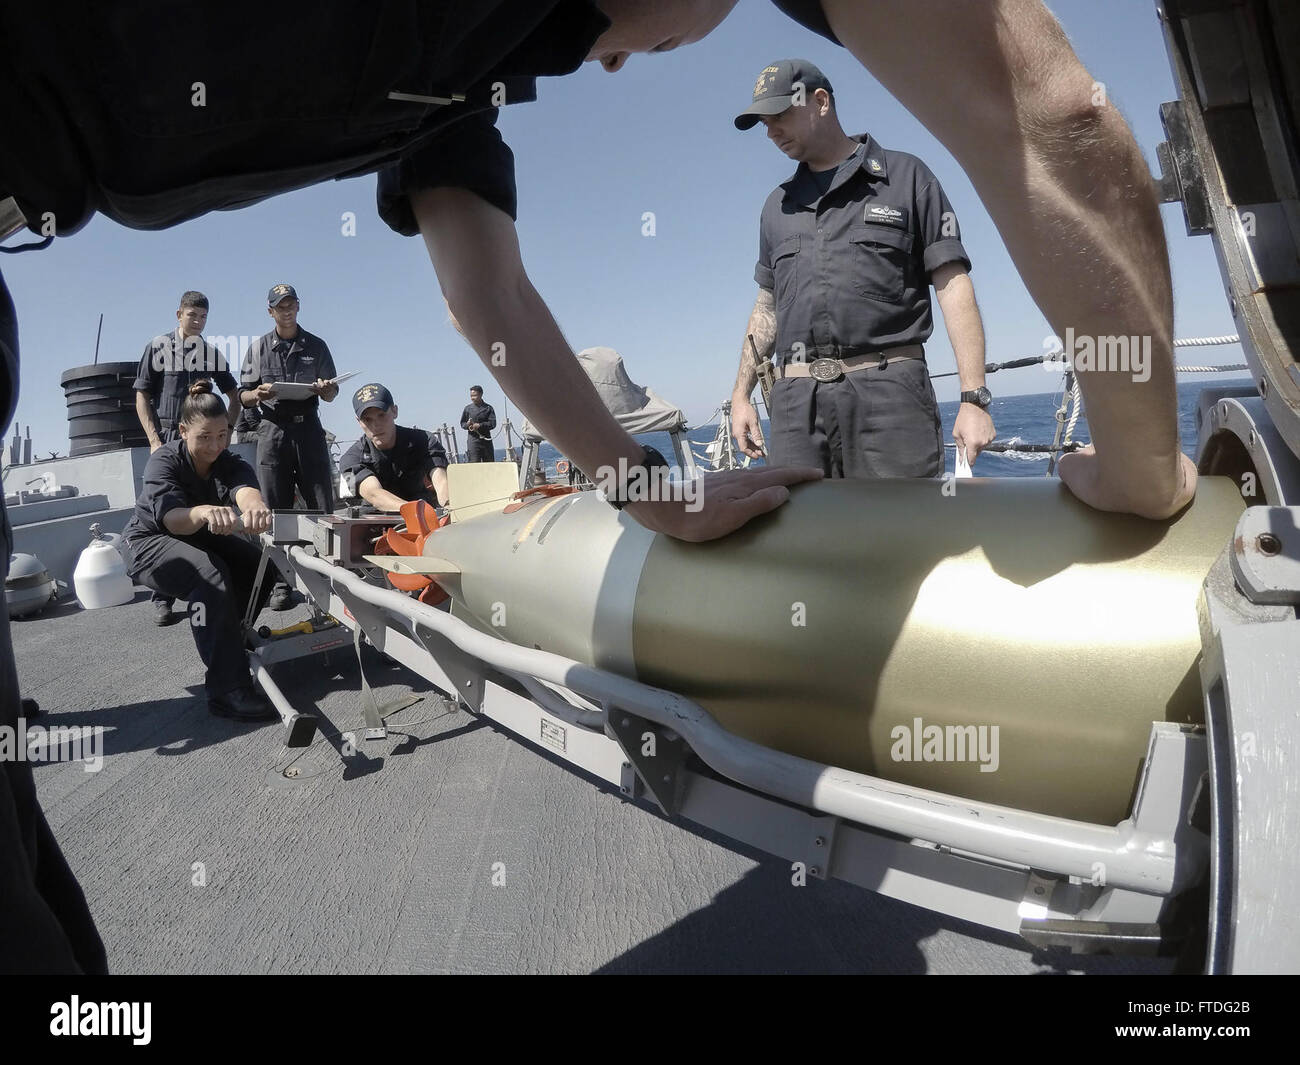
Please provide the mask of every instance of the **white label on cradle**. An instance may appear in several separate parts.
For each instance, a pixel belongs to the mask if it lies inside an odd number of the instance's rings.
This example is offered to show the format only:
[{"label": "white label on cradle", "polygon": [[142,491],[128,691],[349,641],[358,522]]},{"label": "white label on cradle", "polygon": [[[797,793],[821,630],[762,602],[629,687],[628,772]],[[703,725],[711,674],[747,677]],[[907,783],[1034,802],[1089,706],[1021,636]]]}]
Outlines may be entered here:
[{"label": "white label on cradle", "polygon": [[540,723],[541,728],[540,737],[542,742],[561,752],[566,752],[566,729],[560,725],[543,718]]}]

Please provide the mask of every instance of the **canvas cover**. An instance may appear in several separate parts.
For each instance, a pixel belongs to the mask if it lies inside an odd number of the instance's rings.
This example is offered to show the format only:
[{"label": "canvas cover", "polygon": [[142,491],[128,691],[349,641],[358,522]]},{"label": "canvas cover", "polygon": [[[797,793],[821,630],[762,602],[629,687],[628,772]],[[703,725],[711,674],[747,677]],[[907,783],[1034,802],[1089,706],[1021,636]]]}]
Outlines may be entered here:
[{"label": "canvas cover", "polygon": [[[622,358],[616,350],[606,347],[591,347],[577,353],[577,358],[595,386],[605,405],[628,433],[635,434],[657,431],[669,431],[685,428],[686,422],[683,412],[654,393],[652,389],[636,384],[628,375]],[[534,426],[525,419],[523,433],[525,441],[539,441],[543,439]]]}]

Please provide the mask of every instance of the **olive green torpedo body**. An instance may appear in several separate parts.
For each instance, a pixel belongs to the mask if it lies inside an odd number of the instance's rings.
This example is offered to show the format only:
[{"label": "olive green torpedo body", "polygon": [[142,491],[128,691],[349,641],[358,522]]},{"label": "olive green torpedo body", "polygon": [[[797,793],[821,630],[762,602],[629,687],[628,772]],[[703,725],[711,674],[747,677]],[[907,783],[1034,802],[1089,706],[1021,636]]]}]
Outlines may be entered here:
[{"label": "olive green torpedo body", "polygon": [[1244,503],[1231,480],[1204,478],[1194,503],[1175,519],[1159,522],[1091,510],[1048,479],[919,480],[825,481],[795,487],[790,502],[721,541],[694,545],[649,532],[590,492],[536,499],[510,513],[497,512],[445,527],[428,538],[422,563],[453,598],[453,613],[502,639],[564,655],[687,696],[739,736],[818,762],[974,800],[1110,825],[1127,816],[1153,721],[1200,723],[1198,594],[1211,564],[1228,543]]}]

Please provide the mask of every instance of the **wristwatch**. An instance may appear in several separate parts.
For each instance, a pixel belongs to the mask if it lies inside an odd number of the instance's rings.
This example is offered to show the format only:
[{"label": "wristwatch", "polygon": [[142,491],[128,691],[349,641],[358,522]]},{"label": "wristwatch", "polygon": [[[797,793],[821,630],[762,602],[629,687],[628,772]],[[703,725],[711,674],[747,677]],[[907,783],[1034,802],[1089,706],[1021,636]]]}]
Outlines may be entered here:
[{"label": "wristwatch", "polygon": [[635,465],[629,466],[627,478],[618,490],[618,496],[607,495],[606,500],[617,510],[621,510],[631,502],[647,501],[652,497],[649,493],[639,499],[631,500],[624,498],[629,483],[633,480],[635,471],[642,470],[648,475],[650,470],[657,467],[671,470],[671,465],[665,457],[655,448],[643,445],[644,454],[641,462]]},{"label": "wristwatch", "polygon": [[982,386],[977,389],[970,391],[964,391],[960,393],[960,398],[961,402],[974,404],[983,410],[987,409],[991,403],[993,397],[991,392],[986,387]]}]

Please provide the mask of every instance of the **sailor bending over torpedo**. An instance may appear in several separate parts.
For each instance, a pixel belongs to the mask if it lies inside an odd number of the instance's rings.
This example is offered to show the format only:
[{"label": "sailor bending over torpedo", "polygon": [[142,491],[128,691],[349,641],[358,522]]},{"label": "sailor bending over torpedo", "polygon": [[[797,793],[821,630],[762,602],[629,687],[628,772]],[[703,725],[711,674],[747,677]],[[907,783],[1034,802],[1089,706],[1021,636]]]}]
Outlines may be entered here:
[{"label": "sailor bending over torpedo", "polygon": [[341,475],[355,485],[355,493],[380,511],[396,512],[407,502],[418,499],[444,506],[448,503],[447,454],[435,435],[418,429],[396,425],[398,409],[389,390],[376,382],[358,388],[353,397],[354,412],[364,435],[344,454],[339,463]]},{"label": "sailor bending over torpedo", "polygon": [[252,590],[261,553],[259,547],[238,532],[258,533],[271,527],[271,513],[263,499],[253,467],[227,449],[230,427],[226,405],[212,390],[211,380],[195,381],[180,409],[179,438],[153,451],[144,473],[144,485],[122,539],[130,577],[162,595],[188,601],[193,638],[206,669],[205,689],[211,713],[249,721],[275,718],[277,713],[252,686],[239,623]]}]

